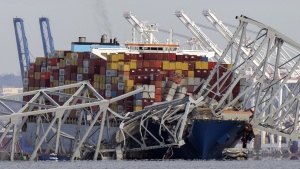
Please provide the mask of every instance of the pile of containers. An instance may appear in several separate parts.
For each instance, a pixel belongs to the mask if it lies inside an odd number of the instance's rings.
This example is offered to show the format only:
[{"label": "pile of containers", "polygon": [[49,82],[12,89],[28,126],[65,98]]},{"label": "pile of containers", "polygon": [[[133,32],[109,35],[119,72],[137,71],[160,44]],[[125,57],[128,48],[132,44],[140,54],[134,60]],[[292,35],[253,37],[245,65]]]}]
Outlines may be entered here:
[{"label": "pile of containers", "polygon": [[[110,54],[102,53],[108,60],[104,60],[94,54],[87,52],[56,51],[50,58],[38,57],[35,62],[30,64],[30,70],[24,74],[24,91],[29,91],[71,84],[85,80],[89,80],[94,87],[104,98],[109,99],[132,91],[137,88],[143,88],[144,92],[109,105],[112,110],[119,113],[136,111],[141,110],[146,106],[153,104],[155,102],[167,101],[178,98],[182,98],[188,93],[193,93],[202,79],[206,79],[216,64],[215,62],[208,62],[208,58],[200,56],[171,53],[124,53]],[[62,105],[66,99],[65,97],[52,96],[53,99]],[[220,74],[227,71],[230,65],[223,64],[219,69]],[[63,92],[70,94],[75,93],[76,89],[67,89]],[[233,94],[239,94],[239,85],[234,88]],[[28,96],[23,98],[24,101],[29,101],[32,97]],[[72,112],[69,116],[76,117],[76,113]],[[225,83],[230,85],[230,78]],[[216,79],[215,77],[211,83],[213,84]]]}]

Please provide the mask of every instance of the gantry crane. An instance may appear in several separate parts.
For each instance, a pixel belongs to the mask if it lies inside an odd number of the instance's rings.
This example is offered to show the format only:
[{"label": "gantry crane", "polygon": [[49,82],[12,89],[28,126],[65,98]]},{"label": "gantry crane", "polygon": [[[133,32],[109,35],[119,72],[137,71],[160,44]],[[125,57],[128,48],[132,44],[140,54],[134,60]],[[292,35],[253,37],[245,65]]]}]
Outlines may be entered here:
[{"label": "gantry crane", "polygon": [[17,46],[19,59],[20,68],[22,76],[22,80],[24,77],[24,72],[29,70],[30,68],[30,60],[28,46],[27,38],[26,38],[24,26],[23,19],[19,18],[14,18],[13,20],[15,32]]},{"label": "gantry crane", "polygon": [[156,25],[151,24],[148,26],[146,26],[144,22],[139,21],[136,17],[132,12],[125,12],[123,16],[124,16],[127,21],[141,34],[144,39],[149,40],[149,43],[159,44],[159,42],[153,35],[153,33],[158,31]]},{"label": "gantry crane", "polygon": [[40,17],[42,18],[39,18],[40,29],[42,38],[44,52],[44,56],[48,58],[51,53],[54,53],[55,50],[54,47],[53,39],[51,34],[50,27],[49,19],[45,17]]},{"label": "gantry crane", "polygon": [[[199,40],[202,44],[207,50],[212,52],[213,50],[217,56],[217,58],[215,60],[222,55],[222,50],[219,49],[216,44],[213,43],[204,32],[202,32],[200,28],[197,26],[195,22],[191,20],[183,10],[178,10],[180,11],[176,11],[175,14],[182,22],[193,34],[195,37],[199,39]],[[230,63],[230,61],[226,58],[223,60],[227,63]]]}]

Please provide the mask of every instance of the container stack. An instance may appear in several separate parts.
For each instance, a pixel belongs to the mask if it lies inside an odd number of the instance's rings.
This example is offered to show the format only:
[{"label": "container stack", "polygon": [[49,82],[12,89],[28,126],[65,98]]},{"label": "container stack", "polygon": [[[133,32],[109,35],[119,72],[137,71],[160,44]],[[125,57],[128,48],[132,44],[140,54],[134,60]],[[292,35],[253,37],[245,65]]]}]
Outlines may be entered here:
[{"label": "container stack", "polygon": [[[24,91],[29,91],[77,83],[85,80],[89,80],[96,90],[106,99],[110,99],[129,92],[139,88],[143,88],[143,92],[119,101],[110,105],[111,110],[120,113],[138,111],[156,102],[167,101],[174,99],[185,97],[187,93],[193,93],[195,89],[199,84],[202,79],[206,79],[216,64],[215,62],[208,62],[208,58],[200,56],[178,54],[174,53],[135,53],[101,54],[108,59],[104,60],[89,52],[56,51],[50,58],[38,57],[35,62],[30,64],[30,70],[24,74],[23,85],[24,83]],[[54,95],[51,97],[61,105],[69,98],[59,97]],[[226,72],[230,65],[222,64],[219,69],[219,74]],[[66,89],[64,92],[68,94],[74,94],[76,89]],[[236,95],[240,92],[238,84],[234,89],[233,94]],[[78,112],[71,112],[70,117],[74,118],[78,117]],[[232,78],[228,78],[225,83],[229,86]],[[22,99],[27,102],[32,98],[27,96]],[[215,83],[218,78],[213,78],[211,84]],[[90,91],[89,96],[94,96]],[[213,96],[211,93],[209,97]]]}]

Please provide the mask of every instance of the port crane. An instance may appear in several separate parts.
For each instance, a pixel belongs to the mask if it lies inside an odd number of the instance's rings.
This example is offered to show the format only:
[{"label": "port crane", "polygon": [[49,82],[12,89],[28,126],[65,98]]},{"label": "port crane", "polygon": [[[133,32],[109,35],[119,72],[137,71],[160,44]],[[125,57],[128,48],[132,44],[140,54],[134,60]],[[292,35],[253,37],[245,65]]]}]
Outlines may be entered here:
[{"label": "port crane", "polygon": [[151,24],[148,26],[146,26],[144,22],[139,21],[135,15],[131,12],[125,12],[123,16],[124,16],[127,21],[140,33],[143,38],[149,41],[149,43],[159,44],[160,43],[153,35],[153,33],[158,31],[157,26],[153,24]]},{"label": "port crane", "polygon": [[[207,50],[211,52],[215,52],[216,56],[217,57],[215,60],[219,60],[217,58],[219,58],[222,54],[222,50],[219,49],[216,44],[214,44],[202,30],[197,26],[195,22],[191,20],[188,16],[183,10],[178,10],[180,11],[176,11],[175,14],[180,20],[193,34],[202,44]],[[230,63],[230,60],[227,58],[224,59],[225,63]]]},{"label": "port crane", "polygon": [[45,17],[43,17],[39,18],[39,20],[40,28],[42,40],[44,52],[44,56],[48,58],[50,54],[54,53],[55,50],[53,40],[50,29],[50,24],[49,19]]},{"label": "port crane", "polygon": [[13,20],[15,33],[17,46],[18,51],[19,61],[22,78],[23,80],[24,78],[24,72],[29,70],[30,68],[30,60],[28,46],[27,38],[26,37],[25,32],[23,19],[19,18],[14,18]]}]

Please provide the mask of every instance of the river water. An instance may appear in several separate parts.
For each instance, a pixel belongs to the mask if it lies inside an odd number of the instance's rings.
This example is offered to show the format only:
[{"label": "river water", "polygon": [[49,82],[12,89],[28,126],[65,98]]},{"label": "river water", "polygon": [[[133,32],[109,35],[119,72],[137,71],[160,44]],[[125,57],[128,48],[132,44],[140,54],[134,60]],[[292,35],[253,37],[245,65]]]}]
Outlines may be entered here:
[{"label": "river water", "polygon": [[178,169],[192,168],[199,169],[236,169],[257,169],[255,168],[264,169],[269,169],[280,168],[284,169],[289,168],[300,168],[300,160],[281,159],[275,158],[264,158],[260,160],[256,160],[250,159],[243,161],[217,161],[213,160],[209,161],[188,161],[184,160],[164,161],[117,161],[113,160],[99,161],[86,161],[64,162],[45,161],[33,162],[26,161],[24,162],[19,161],[13,162],[5,161],[0,163],[0,168],[3,169],[74,169],[81,168],[90,169],[104,169],[108,168],[119,169]]}]

